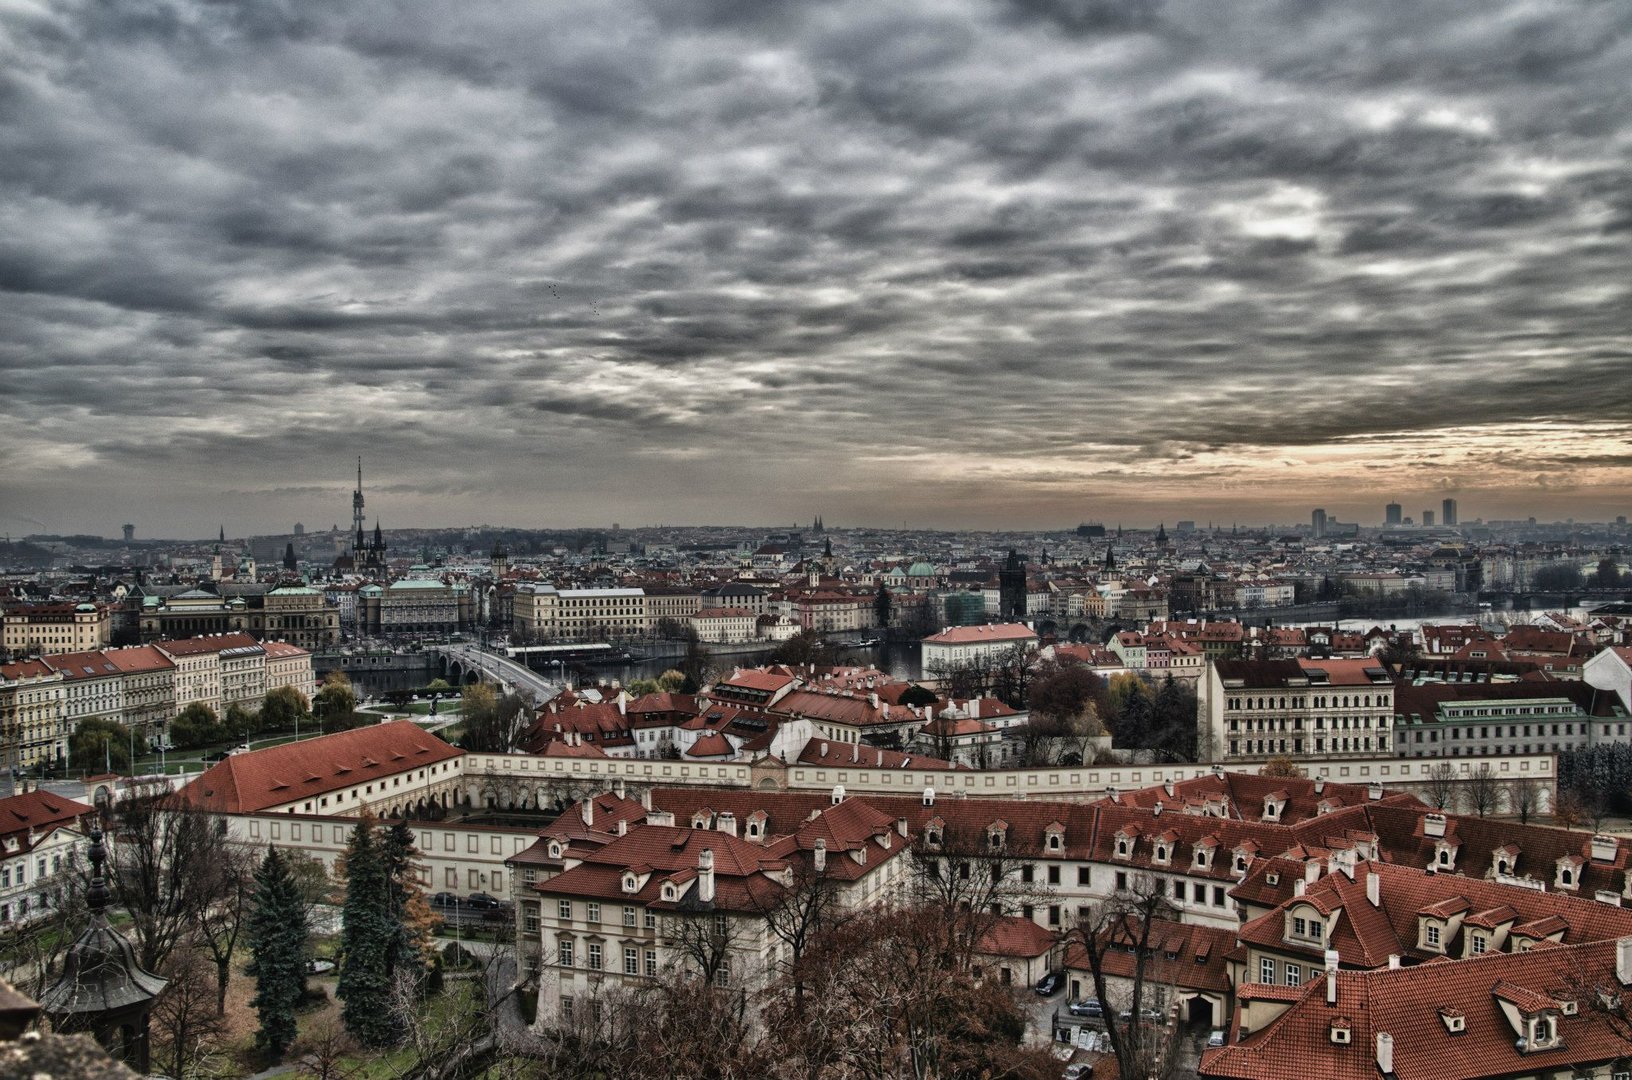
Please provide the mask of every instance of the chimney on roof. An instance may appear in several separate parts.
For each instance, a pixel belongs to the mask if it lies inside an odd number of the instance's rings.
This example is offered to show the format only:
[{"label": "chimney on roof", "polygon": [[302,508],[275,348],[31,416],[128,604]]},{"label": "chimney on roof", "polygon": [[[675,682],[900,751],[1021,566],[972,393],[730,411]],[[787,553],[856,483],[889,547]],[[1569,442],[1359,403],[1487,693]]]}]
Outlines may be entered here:
[{"label": "chimney on roof", "polygon": [[1321,866],[1318,858],[1309,858],[1304,865],[1304,869],[1303,880],[1307,883],[1312,883],[1318,879],[1321,873]]},{"label": "chimney on roof", "polygon": [[1394,1045],[1392,1036],[1386,1032],[1378,1032],[1376,1036],[1376,1058],[1378,1070],[1386,1077],[1393,1074],[1393,1057]]},{"label": "chimney on roof", "polygon": [[1117,788],[1113,786],[1107,786],[1106,791],[1106,796],[1114,803],[1120,803],[1120,797]]},{"label": "chimney on roof", "polygon": [[623,836],[627,834],[628,828],[626,820],[621,819],[617,821],[615,831],[618,836]]},{"label": "chimney on roof", "polygon": [[711,904],[715,899],[714,852],[710,849],[704,849],[699,852],[698,859],[698,902],[705,904]]},{"label": "chimney on roof", "polygon": [[1367,900],[1373,908],[1380,907],[1380,874],[1368,866],[1365,883]]},{"label": "chimney on roof", "polygon": [[1175,797],[1176,793],[1176,788],[1174,783],[1170,779],[1164,783],[1164,788],[1165,792],[1168,797]]},{"label": "chimney on roof", "polygon": [[593,827],[595,814],[593,802],[593,798],[585,798],[580,801],[580,811],[583,822],[588,827]]},{"label": "chimney on roof", "polygon": [[828,742],[824,740],[819,743],[819,752],[821,756],[825,758],[827,755],[829,750],[829,746]]},{"label": "chimney on roof", "polygon": [[933,786],[926,786],[923,793],[922,800],[922,805],[926,807],[933,807],[935,800],[935,792]]},{"label": "chimney on roof", "polygon": [[733,837],[737,837],[737,823],[733,812],[727,811],[720,811],[716,817],[716,829]]},{"label": "chimney on roof", "polygon": [[1445,837],[1447,820],[1443,813],[1429,813],[1424,816],[1424,836],[1429,837]]},{"label": "chimney on roof", "polygon": [[1324,960],[1326,976],[1326,1001],[1329,1006],[1335,1006],[1337,1002],[1337,975],[1339,964],[1339,953],[1335,950],[1326,950],[1324,954]]},{"label": "chimney on roof", "polygon": [[1379,782],[1374,782],[1368,786],[1368,796],[1371,801],[1377,801],[1383,799],[1384,791],[1383,785]]},{"label": "chimney on roof", "polygon": [[1625,936],[1617,939],[1616,946],[1616,976],[1619,983],[1624,986],[1632,986],[1632,936]]},{"label": "chimney on roof", "polygon": [[814,870],[818,873],[825,872],[826,864],[826,843],[824,838],[818,838],[814,841],[812,857]]},{"label": "chimney on roof", "polygon": [[653,808],[652,803],[652,790],[650,786],[642,788],[640,795],[640,802],[645,811],[650,814]]},{"label": "chimney on roof", "polygon": [[1388,970],[1396,970],[1400,969],[1402,965],[1400,954],[1389,954],[1388,958]]},{"label": "chimney on roof", "polygon": [[837,805],[845,800],[845,790],[843,785],[835,785],[832,791],[831,798],[831,805]]},{"label": "chimney on roof", "polygon": [[1307,891],[1308,884],[1304,879],[1299,879],[1294,882],[1294,897],[1302,897]]},{"label": "chimney on roof", "polygon": [[625,716],[627,708],[628,696],[624,690],[620,689],[615,700],[618,711],[621,716]]},{"label": "chimney on roof", "polygon": [[896,820],[896,829],[899,835],[904,838],[908,837],[909,833],[909,826],[907,818],[901,817]]},{"label": "chimney on roof", "polygon": [[1163,804],[1161,800],[1157,800],[1153,808],[1153,817],[1159,817],[1164,809]]},{"label": "chimney on roof", "polygon": [[1313,792],[1318,795],[1323,793],[1324,787],[1326,782],[1324,777],[1315,777],[1313,784]]},{"label": "chimney on roof", "polygon": [[1222,778],[1224,771],[1222,764],[1214,764],[1212,767],[1212,772],[1215,777]]},{"label": "chimney on roof", "polygon": [[620,800],[625,798],[626,794],[626,786],[624,778],[620,776],[613,779],[612,792]]},{"label": "chimney on roof", "polygon": [[875,691],[869,694],[869,703],[871,707],[876,710],[880,707],[880,700],[878,695]]}]

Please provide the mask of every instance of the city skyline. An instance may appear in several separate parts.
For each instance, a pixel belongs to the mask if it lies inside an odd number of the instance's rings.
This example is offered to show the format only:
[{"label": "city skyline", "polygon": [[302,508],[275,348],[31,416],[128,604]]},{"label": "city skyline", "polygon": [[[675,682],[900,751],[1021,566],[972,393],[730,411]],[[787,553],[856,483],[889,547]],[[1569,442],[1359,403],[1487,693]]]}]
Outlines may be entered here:
[{"label": "city skyline", "polygon": [[1368,525],[1397,497],[1411,516],[1456,497],[1462,519],[1612,520],[1632,505],[1632,274],[1632,118],[1623,107],[1632,15],[1622,4],[1498,2],[1469,13],[1402,3],[1208,5],[1195,0],[896,0],[809,5],[515,3],[388,10],[357,0],[303,12],[159,0],[150,5],[11,7],[0,13],[0,370],[0,532],[208,535],[223,521],[243,535],[344,522],[353,458],[369,458],[370,524],[435,526],[806,520],[931,528],[1060,529],[1082,521],[1308,522],[1311,508]]}]

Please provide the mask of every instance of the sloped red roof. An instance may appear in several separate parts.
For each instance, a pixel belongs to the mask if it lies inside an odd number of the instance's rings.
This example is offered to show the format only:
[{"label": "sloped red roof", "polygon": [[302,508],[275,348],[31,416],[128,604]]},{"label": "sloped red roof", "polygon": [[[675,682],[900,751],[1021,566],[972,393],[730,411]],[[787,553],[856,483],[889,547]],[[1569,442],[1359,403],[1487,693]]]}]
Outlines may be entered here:
[{"label": "sloped red roof", "polygon": [[249,813],[361,785],[461,757],[463,752],[405,719],[230,756],[209,769],[180,790],[181,797],[207,810],[232,813]]}]

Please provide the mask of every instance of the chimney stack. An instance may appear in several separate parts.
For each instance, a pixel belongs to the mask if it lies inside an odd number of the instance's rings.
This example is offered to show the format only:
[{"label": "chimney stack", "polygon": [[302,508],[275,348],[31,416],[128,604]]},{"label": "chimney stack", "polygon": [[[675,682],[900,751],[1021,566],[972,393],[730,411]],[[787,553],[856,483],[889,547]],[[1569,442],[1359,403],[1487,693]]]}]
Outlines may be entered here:
[{"label": "chimney stack", "polygon": [[1307,883],[1312,883],[1320,878],[1321,868],[1318,858],[1309,858],[1304,865],[1304,869],[1303,880]]},{"label": "chimney stack", "polygon": [[595,812],[592,797],[586,797],[580,801],[580,811],[582,819],[586,827],[593,827],[594,823]]},{"label": "chimney stack", "polygon": [[926,807],[933,807],[935,800],[935,792],[933,786],[929,786],[924,789],[922,800],[922,804]]},{"label": "chimney stack", "polygon": [[1618,938],[1616,945],[1616,976],[1619,983],[1624,986],[1632,986],[1632,936]]},{"label": "chimney stack", "polygon": [[826,867],[826,843],[824,838],[818,838],[814,840],[813,855],[813,869],[818,873],[824,872]]},{"label": "chimney stack", "polygon": [[896,825],[896,829],[899,835],[904,838],[908,837],[909,833],[909,826],[908,821],[905,817],[897,818]]},{"label": "chimney stack", "polygon": [[845,790],[843,785],[837,785],[832,789],[831,802],[832,805],[837,805],[844,801],[845,797]]},{"label": "chimney stack", "polygon": [[1428,837],[1444,837],[1446,832],[1447,818],[1443,813],[1429,813],[1424,816],[1424,835]]},{"label": "chimney stack", "polygon": [[1375,908],[1380,906],[1380,874],[1368,866],[1366,874],[1366,894],[1368,902]]},{"label": "chimney stack", "polygon": [[1400,969],[1402,965],[1401,956],[1398,954],[1390,954],[1388,957],[1388,970],[1396,970]]},{"label": "chimney stack", "polygon": [[705,904],[712,904],[715,896],[714,855],[712,849],[703,849],[698,856],[698,902]]},{"label": "chimney stack", "polygon": [[716,818],[716,829],[733,837],[737,837],[737,823],[733,812],[727,811],[721,811]]},{"label": "chimney stack", "polygon": [[626,786],[624,778],[620,776],[614,779],[612,787],[612,791],[615,796],[621,800],[625,798],[626,790]]},{"label": "chimney stack", "polygon": [[1337,975],[1339,963],[1339,953],[1334,950],[1325,950],[1324,959],[1326,975],[1326,1001],[1329,1006],[1335,1006],[1337,1002]]},{"label": "chimney stack", "polygon": [[1393,1074],[1393,1055],[1394,1045],[1392,1036],[1386,1032],[1378,1032],[1376,1036],[1376,1057],[1378,1069],[1385,1077]]}]

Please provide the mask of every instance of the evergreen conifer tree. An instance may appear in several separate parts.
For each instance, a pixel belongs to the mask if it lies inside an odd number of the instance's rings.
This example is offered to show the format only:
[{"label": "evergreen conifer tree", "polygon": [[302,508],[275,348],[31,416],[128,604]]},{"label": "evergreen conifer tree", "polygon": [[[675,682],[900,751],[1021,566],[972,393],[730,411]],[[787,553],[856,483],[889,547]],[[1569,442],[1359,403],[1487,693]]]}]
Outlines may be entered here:
[{"label": "evergreen conifer tree", "polygon": [[345,1029],[366,1046],[380,1047],[394,1044],[402,1035],[391,1007],[392,971],[400,925],[392,910],[390,881],[381,838],[373,818],[365,815],[354,829],[345,855],[346,891],[343,904],[337,995],[343,1002],[342,1019]]},{"label": "evergreen conifer tree", "polygon": [[256,1036],[256,1048],[273,1061],[280,1060],[297,1034],[295,1010],[305,990],[305,951],[308,934],[306,907],[286,859],[271,846],[254,875],[255,886],[245,932],[252,955],[256,989],[252,1004],[261,1019]]},{"label": "evergreen conifer tree", "polygon": [[433,918],[423,898],[418,879],[417,849],[412,831],[405,821],[399,820],[382,833],[381,846],[386,868],[391,912],[394,925],[393,943],[388,956],[388,964],[393,980],[398,970],[413,971],[417,983],[426,973],[425,961],[429,953]]}]

